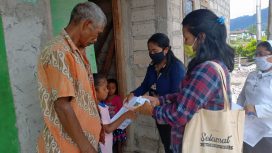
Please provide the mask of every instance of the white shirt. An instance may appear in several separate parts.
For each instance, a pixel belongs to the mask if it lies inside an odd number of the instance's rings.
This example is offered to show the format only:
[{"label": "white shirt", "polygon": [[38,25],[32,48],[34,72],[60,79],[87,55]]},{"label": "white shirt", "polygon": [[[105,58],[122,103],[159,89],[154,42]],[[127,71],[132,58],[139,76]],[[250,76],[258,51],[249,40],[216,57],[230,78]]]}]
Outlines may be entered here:
[{"label": "white shirt", "polygon": [[[112,153],[113,139],[113,134],[111,133],[105,133],[105,144],[100,143],[101,151],[103,153]],[[109,107],[107,105],[103,105],[103,106],[99,104],[98,106],[100,111],[102,123],[104,125],[109,124],[111,123],[110,118],[109,111]]]},{"label": "white shirt", "polygon": [[238,98],[238,102],[237,103],[242,106],[245,106],[246,104],[250,104],[255,106],[257,117],[265,123],[270,127],[270,131],[268,135],[265,137],[272,137],[272,74],[271,70],[270,72],[263,73],[259,71],[254,71],[249,74],[247,78],[243,88]]}]

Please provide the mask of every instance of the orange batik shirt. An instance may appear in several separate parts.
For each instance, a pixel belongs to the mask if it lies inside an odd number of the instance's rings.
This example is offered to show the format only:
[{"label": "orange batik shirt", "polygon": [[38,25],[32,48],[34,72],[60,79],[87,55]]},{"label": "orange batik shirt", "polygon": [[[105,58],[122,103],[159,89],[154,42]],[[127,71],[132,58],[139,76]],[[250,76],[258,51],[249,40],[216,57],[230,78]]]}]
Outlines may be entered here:
[{"label": "orange batik shirt", "polygon": [[85,52],[80,52],[67,33],[64,30],[61,35],[58,36],[52,41],[47,46],[41,53],[38,65],[38,73],[39,95],[45,124],[38,141],[37,149],[39,153],[80,153],[79,149],[69,136],[64,130],[54,109],[54,102],[61,97],[72,97],[71,105],[75,113],[85,135],[88,139],[91,145],[97,150],[98,147],[99,135],[101,128],[100,119],[95,101],[95,93],[93,83],[92,75],[90,71],[90,66],[86,56]]}]

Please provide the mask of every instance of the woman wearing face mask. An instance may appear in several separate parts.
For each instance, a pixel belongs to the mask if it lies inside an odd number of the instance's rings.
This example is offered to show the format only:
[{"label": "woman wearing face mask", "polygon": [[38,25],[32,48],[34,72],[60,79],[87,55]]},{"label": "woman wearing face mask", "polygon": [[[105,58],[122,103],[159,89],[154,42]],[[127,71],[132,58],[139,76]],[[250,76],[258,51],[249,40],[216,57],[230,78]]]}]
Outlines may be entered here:
[{"label": "woman wearing face mask", "polygon": [[189,51],[194,53],[190,55],[193,59],[189,63],[185,78],[181,84],[180,90],[173,94],[169,94],[158,98],[156,97],[144,96],[151,101],[151,104],[147,103],[137,109],[139,112],[151,115],[159,123],[165,122],[172,126],[171,137],[171,145],[174,153],[181,153],[184,130],[186,125],[197,111],[202,108],[213,110],[222,110],[224,106],[224,100],[222,82],[219,74],[213,62],[215,62],[221,66],[225,73],[226,79],[226,88],[230,103],[231,101],[230,78],[229,71],[233,71],[234,65],[234,50],[227,44],[226,40],[227,36],[226,27],[224,23],[224,18],[216,16],[213,12],[207,9],[198,9],[200,10],[195,10],[190,13],[184,18],[182,23],[183,27],[183,32],[186,55]]},{"label": "woman wearing face mask", "polygon": [[[165,34],[161,33],[157,33],[152,35],[149,39],[147,43],[150,58],[152,60],[150,65],[148,66],[146,74],[144,79],[140,86],[135,90],[130,93],[127,97],[128,100],[135,96],[140,96],[148,92],[152,96],[163,96],[167,94],[178,92],[180,83],[184,77],[185,73],[185,68],[183,64],[173,53],[169,44],[169,38]],[[170,146],[170,136],[171,126],[167,124],[164,123],[160,124],[156,124],[166,153],[172,153]]]},{"label": "woman wearing face mask", "polygon": [[247,78],[244,86],[238,98],[238,103],[245,108],[246,113],[250,115],[254,115],[260,120],[266,123],[270,128],[270,132],[255,145],[257,146],[252,147],[244,143],[244,153],[271,153],[272,149],[272,48],[270,42],[264,41],[257,45],[255,62],[258,70],[250,73]]}]

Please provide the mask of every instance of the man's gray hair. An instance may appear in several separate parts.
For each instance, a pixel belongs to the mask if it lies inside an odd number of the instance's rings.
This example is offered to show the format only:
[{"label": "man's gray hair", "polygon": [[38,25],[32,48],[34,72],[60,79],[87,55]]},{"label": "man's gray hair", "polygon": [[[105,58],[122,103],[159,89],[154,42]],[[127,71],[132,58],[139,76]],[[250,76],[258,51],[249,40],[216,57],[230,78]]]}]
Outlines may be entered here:
[{"label": "man's gray hair", "polygon": [[99,6],[98,7],[95,3],[87,1],[87,2],[77,4],[73,9],[71,15],[70,20],[70,24],[71,22],[78,23],[82,20],[90,20],[93,22],[94,26],[101,26],[105,27],[107,23],[107,20],[105,15]]}]

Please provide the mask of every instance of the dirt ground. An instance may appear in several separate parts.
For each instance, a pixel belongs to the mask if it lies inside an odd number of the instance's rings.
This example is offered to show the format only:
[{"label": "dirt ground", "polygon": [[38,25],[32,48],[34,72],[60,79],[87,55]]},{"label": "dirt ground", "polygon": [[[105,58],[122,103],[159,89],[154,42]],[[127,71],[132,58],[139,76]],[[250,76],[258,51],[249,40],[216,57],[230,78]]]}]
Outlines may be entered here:
[{"label": "dirt ground", "polygon": [[247,66],[240,66],[240,68],[235,68],[235,69],[231,74],[231,84],[232,96],[232,100],[235,104],[237,101],[237,99],[243,87],[248,74],[256,69],[256,65],[254,64]]}]

